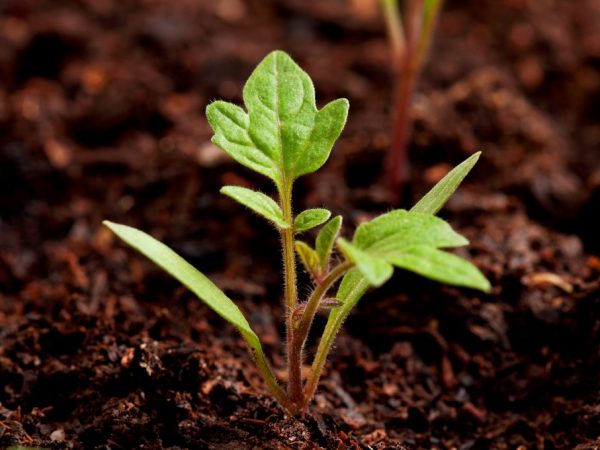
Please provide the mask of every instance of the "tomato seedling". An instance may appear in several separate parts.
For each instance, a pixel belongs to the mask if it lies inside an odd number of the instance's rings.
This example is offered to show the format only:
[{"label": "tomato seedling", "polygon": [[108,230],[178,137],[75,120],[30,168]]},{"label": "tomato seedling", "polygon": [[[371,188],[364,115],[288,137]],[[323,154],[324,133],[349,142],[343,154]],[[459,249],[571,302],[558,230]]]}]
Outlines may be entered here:
[{"label": "tomato seedling", "polygon": [[[344,320],[369,287],[379,287],[390,278],[395,267],[411,271],[437,281],[486,291],[490,290],[490,283],[472,263],[444,250],[468,244],[467,240],[452,229],[449,224],[434,215],[443,205],[477,161],[479,153],[473,155],[455,168],[410,210],[394,210],[358,226],[351,241],[339,236],[343,218],[339,216],[332,218],[328,210],[320,208],[304,210],[295,216],[292,207],[292,190],[295,179],[319,169],[326,161],[346,122],[349,104],[346,99],[336,99],[319,110],[316,105],[314,88],[310,77],[284,52],[274,51],[257,66],[244,87],[243,98],[246,109],[223,101],[216,101],[208,105],[206,113],[210,125],[214,131],[213,142],[241,164],[271,179],[277,192],[276,198],[240,186],[225,186],[220,191],[271,222],[281,236],[286,314],[288,379],[287,390],[281,387],[266,358],[259,338],[235,303],[204,275],[169,248],[142,231],[108,221],[104,222],[117,236],[150,259],[183,284],[239,331],[252,351],[258,368],[273,396],[293,415],[304,411],[314,394],[329,351]],[[306,340],[318,310],[327,310],[329,315],[308,378],[303,380],[301,371]],[[304,300],[298,297],[296,253],[312,278],[312,293]],[[322,225],[314,245],[298,240],[298,234]],[[336,295],[329,294],[340,279]]]}]

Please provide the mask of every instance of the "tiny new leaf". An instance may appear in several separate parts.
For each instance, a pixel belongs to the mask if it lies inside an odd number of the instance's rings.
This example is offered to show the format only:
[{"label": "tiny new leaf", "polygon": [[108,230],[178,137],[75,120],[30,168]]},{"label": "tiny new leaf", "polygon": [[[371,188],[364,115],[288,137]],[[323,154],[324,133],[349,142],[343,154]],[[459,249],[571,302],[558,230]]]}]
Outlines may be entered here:
[{"label": "tiny new leaf", "polygon": [[311,78],[283,51],[274,51],[265,57],[252,73],[243,90],[244,102],[248,112],[235,105],[220,101],[209,104],[206,112],[209,123],[214,131],[213,142],[240,163],[272,179],[280,190],[291,184],[296,177],[316,171],[325,163],[335,141],[339,136],[345,124],[349,105],[346,99],[334,100],[319,111],[316,106],[315,93]]},{"label": "tiny new leaf", "polygon": [[327,268],[333,247],[335,241],[339,233],[342,223],[342,216],[336,216],[327,223],[323,227],[318,234],[316,239],[315,248],[319,261],[320,266],[325,269]]},{"label": "tiny new leaf", "polygon": [[311,229],[320,225],[329,219],[331,215],[330,211],[322,208],[316,208],[312,209],[309,209],[302,212],[298,215],[294,221],[294,230],[297,232],[302,232]]},{"label": "tiny new leaf", "polygon": [[319,263],[318,258],[316,253],[310,246],[305,243],[301,241],[295,241],[295,247],[296,251],[302,263],[306,269],[313,278],[317,277],[319,273]]},{"label": "tiny new leaf", "polygon": [[225,186],[220,189],[220,192],[235,200],[272,222],[278,227],[283,229],[291,227],[284,219],[282,210],[276,202],[265,194],[247,188],[236,186]]}]

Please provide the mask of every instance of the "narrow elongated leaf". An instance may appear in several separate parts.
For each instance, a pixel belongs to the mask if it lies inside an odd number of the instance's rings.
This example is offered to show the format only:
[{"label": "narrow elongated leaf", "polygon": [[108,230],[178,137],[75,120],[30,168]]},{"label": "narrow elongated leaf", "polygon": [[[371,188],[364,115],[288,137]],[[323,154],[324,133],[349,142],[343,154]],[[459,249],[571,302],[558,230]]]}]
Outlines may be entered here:
[{"label": "narrow elongated leaf", "polygon": [[317,236],[315,248],[321,268],[325,268],[328,266],[334,243],[339,233],[342,223],[342,216],[336,216],[327,223],[320,231]]},{"label": "narrow elongated leaf", "polygon": [[443,3],[443,0],[424,0],[424,28],[432,17],[439,9]]},{"label": "narrow elongated leaf", "polygon": [[453,254],[430,247],[424,246],[416,246],[405,251],[386,256],[386,260],[395,266],[400,267],[431,279],[449,284],[477,289],[485,292],[489,292],[491,288],[490,283],[480,271],[472,264],[466,260]]},{"label": "narrow elongated leaf", "polygon": [[430,214],[434,215],[442,208],[477,162],[482,152],[477,152],[472,155],[453,169],[441,180],[423,197],[411,208],[411,212]]},{"label": "narrow elongated leaf", "polygon": [[281,388],[271,370],[262,348],[260,340],[236,305],[215,285],[205,276],[171,249],[146,233],[131,227],[110,222],[106,220],[102,223],[129,245],[147,257],[189,289],[218,314],[238,330],[250,348],[258,368],[266,383],[277,400],[285,405],[288,401],[285,393]]},{"label": "narrow elongated leaf", "polygon": [[144,232],[128,226],[105,221],[102,223],[125,242],[148,258],[188,288],[225,320],[232,324],[242,335],[253,349],[257,349],[262,352],[259,339],[237,306],[213,283],[207,277],[165,245]]},{"label": "narrow elongated leaf", "polygon": [[316,208],[312,209],[309,209],[302,212],[298,215],[294,221],[294,230],[297,232],[302,232],[313,228],[320,225],[329,219],[331,214],[328,210],[320,208]]},{"label": "narrow elongated leaf", "polygon": [[380,286],[392,276],[393,268],[385,259],[364,251],[363,251],[342,238],[338,238],[337,243],[339,248],[343,252],[347,259],[355,263],[357,268],[372,286]]},{"label": "narrow elongated leaf", "polygon": [[453,230],[448,223],[432,215],[410,212],[403,210],[394,210],[361,225],[356,230],[353,241],[360,249],[381,252],[388,252],[418,245],[425,245],[442,248],[447,248],[461,246],[468,244],[467,240]]},{"label": "narrow elongated leaf", "polygon": [[220,189],[220,192],[235,200],[262,216],[274,223],[278,228],[289,228],[290,224],[286,223],[283,217],[283,212],[277,203],[265,194],[247,188],[236,186],[225,186]]},{"label": "narrow elongated leaf", "polygon": [[314,277],[318,274],[319,268],[318,259],[316,253],[310,246],[305,243],[301,241],[295,241],[295,247],[296,251],[307,271]]},{"label": "narrow elongated leaf", "polygon": [[340,99],[332,102],[319,111],[316,106],[314,87],[308,75],[284,52],[276,51],[266,56],[253,72],[244,87],[243,96],[248,113],[236,106],[223,102],[215,102],[207,107],[207,118],[215,134],[212,141],[242,164],[270,178],[281,188],[303,174],[310,173],[321,167],[328,157],[334,142],[338,137],[345,124],[348,108],[348,100]]}]

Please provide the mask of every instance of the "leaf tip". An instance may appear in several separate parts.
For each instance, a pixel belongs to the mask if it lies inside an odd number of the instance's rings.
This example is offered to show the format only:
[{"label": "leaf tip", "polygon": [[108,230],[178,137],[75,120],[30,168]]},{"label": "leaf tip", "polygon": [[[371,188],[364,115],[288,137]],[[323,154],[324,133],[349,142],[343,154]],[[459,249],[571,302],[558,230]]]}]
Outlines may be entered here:
[{"label": "leaf tip", "polygon": [[487,294],[491,293],[492,288],[491,284],[488,279],[484,276],[482,274],[483,280],[482,278],[481,283],[478,289]]},{"label": "leaf tip", "polygon": [[115,223],[108,220],[103,220],[102,223],[102,225],[106,226],[108,228],[112,231],[119,225]]}]

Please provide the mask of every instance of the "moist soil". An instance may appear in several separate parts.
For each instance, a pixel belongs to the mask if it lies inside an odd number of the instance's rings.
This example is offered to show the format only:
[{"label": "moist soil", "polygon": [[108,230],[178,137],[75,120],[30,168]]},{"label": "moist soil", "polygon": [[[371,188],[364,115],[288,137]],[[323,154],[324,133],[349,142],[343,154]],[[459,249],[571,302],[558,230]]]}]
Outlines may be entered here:
[{"label": "moist soil", "polygon": [[[447,1],[433,50],[413,105],[412,174],[400,206],[410,205],[454,165],[479,148],[485,151],[478,165],[441,214],[472,242],[459,253],[476,263],[494,284],[490,295],[444,286],[398,271],[388,286],[368,294],[349,318],[331,354],[318,392],[305,417],[290,417],[267,394],[240,337],[196,298],[149,262],[114,239],[100,224],[103,219],[132,224],[160,238],[208,275],[237,302],[261,338],[278,375],[284,376],[279,238],[269,226],[217,192],[223,184],[245,185],[273,192],[265,180],[236,165],[211,144],[203,107],[216,97],[240,102],[242,84],[258,61],[271,49],[287,49],[314,79],[320,104],[343,95],[351,100],[349,123],[324,169],[297,182],[296,209],[323,205],[344,216],[346,236],[360,222],[392,208],[381,176],[389,143],[393,81],[382,20],[369,2],[144,0],[5,0],[0,10],[0,447],[16,444],[56,449],[600,449],[600,152],[600,72],[600,6],[597,1],[482,0]],[[313,336],[307,352],[313,354],[317,340]]]}]

